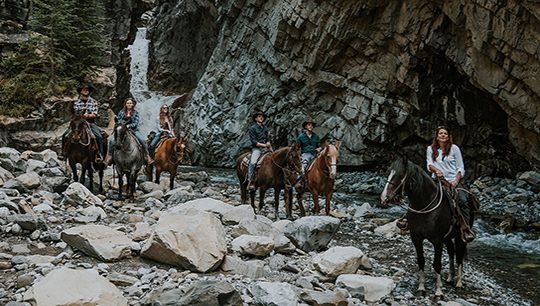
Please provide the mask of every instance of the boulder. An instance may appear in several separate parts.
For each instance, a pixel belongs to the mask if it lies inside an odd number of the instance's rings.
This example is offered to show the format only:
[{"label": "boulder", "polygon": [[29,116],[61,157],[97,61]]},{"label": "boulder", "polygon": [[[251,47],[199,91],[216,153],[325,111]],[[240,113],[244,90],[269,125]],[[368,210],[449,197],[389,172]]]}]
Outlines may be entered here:
[{"label": "boulder", "polygon": [[334,278],[342,274],[352,274],[356,272],[360,265],[364,253],[359,249],[352,246],[343,247],[337,246],[339,247],[333,247],[321,254],[316,255],[313,260],[313,264],[316,269],[325,275],[331,278]]},{"label": "boulder", "polygon": [[127,237],[124,233],[102,225],[84,225],[82,226],[74,227],[64,230],[61,234],[61,239],[73,248],[81,251],[90,256],[108,262],[131,256],[131,250],[132,240]]},{"label": "boulder", "polygon": [[296,220],[285,227],[285,236],[289,238],[295,245],[297,247],[306,252],[315,251],[319,251],[325,249],[338,229],[340,223],[339,219],[326,216],[308,216]]},{"label": "boulder", "polygon": [[395,287],[395,283],[392,279],[384,277],[377,277],[365,275],[351,274],[341,274],[336,281],[336,286],[347,289],[354,297],[360,297],[354,293],[363,292],[364,299],[368,302],[377,302],[382,298],[390,294]]}]

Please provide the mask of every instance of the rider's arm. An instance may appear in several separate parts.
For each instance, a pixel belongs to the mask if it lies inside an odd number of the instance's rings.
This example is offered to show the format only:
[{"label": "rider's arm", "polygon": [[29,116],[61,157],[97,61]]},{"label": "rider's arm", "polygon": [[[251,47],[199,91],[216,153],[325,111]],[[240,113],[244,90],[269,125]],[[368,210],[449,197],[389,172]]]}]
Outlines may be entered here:
[{"label": "rider's arm", "polygon": [[135,110],[132,114],[131,118],[130,123],[126,125],[129,128],[133,130],[136,130],[138,126],[140,119],[139,113],[136,111]]},{"label": "rider's arm", "polygon": [[443,177],[443,174],[441,170],[436,167],[435,166],[433,162],[432,155],[432,147],[430,146],[428,146],[426,152],[426,163],[428,171],[432,172],[433,173],[438,177]]},{"label": "rider's arm", "polygon": [[98,111],[98,106],[97,101],[93,100],[95,99],[90,98],[90,100],[86,103],[88,104],[87,107],[86,114],[83,115],[84,118],[88,119],[92,119],[97,117]]}]

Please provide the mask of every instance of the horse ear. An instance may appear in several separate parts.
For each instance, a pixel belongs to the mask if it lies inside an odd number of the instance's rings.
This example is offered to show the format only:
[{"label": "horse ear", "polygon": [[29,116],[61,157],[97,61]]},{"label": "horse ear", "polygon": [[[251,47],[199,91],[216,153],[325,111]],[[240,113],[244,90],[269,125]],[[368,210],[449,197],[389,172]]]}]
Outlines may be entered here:
[{"label": "horse ear", "polygon": [[338,139],[335,143],[336,150],[337,148],[338,150],[341,144],[341,141],[339,140]]}]

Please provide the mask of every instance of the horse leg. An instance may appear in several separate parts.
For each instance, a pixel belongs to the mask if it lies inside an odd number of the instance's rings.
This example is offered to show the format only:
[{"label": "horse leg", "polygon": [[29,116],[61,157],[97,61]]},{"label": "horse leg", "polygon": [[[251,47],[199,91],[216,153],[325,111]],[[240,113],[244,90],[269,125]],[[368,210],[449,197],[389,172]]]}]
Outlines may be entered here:
[{"label": "horse leg", "polygon": [[160,182],[160,176],[162,171],[161,170],[160,168],[159,170],[157,166],[156,169],[156,178],[155,183],[159,184]]},{"label": "horse leg", "polygon": [[90,162],[88,165],[88,171],[89,185],[89,189],[93,194],[93,168]]},{"label": "horse leg", "polygon": [[123,173],[119,172],[121,173],[118,173],[118,184],[119,198],[122,199],[122,193],[123,177]]},{"label": "horse leg", "polygon": [[455,263],[454,265],[455,251],[453,241],[450,239],[445,241],[445,244],[449,258],[449,266],[448,277],[446,281],[448,283],[453,281],[455,274]]},{"label": "horse leg", "polygon": [[313,210],[314,214],[316,214],[318,215],[320,211],[318,200],[319,200],[319,196],[317,191],[313,191],[312,194],[314,205]]},{"label": "horse leg", "polygon": [[259,213],[261,212],[264,205],[264,200],[266,189],[263,189],[262,186],[259,190],[259,205],[258,209]]},{"label": "horse leg", "polygon": [[[276,222],[279,218],[278,213],[279,201],[279,197],[281,189],[275,188],[274,189],[274,219]],[[286,191],[285,192],[286,194]],[[286,201],[285,202],[286,204]]]},{"label": "horse leg", "polygon": [[455,238],[456,252],[457,271],[456,280],[456,288],[462,288],[463,286],[463,261],[465,256],[466,250],[466,243],[462,241],[460,237]]},{"label": "horse leg", "polygon": [[176,176],[177,172],[176,166],[175,164],[169,172],[170,174],[170,190],[173,190],[174,188],[174,180]]},{"label": "horse leg", "polygon": [[435,297],[439,297],[443,296],[442,285],[441,273],[441,269],[442,265],[441,262],[443,247],[443,243],[439,242],[437,243],[433,243],[434,247],[434,254],[433,267],[436,273],[436,288]]},{"label": "horse leg", "polygon": [[134,201],[134,195],[136,187],[136,183],[137,175],[135,173],[131,173],[130,176],[130,193],[129,197],[132,202]]},{"label": "horse leg", "polygon": [[69,163],[72,171],[73,177],[74,182],[78,182],[79,179],[77,173],[76,163],[71,160],[70,159]]},{"label": "horse leg", "polygon": [[255,200],[256,190],[250,190],[249,192],[251,205],[255,214],[257,214],[255,203]]},{"label": "horse leg", "polygon": [[153,179],[153,167],[152,165],[148,165],[145,167],[146,179],[146,180],[151,182]]},{"label": "horse leg", "polygon": [[293,194],[292,187],[289,187],[285,189],[284,196],[286,215],[288,219],[292,219],[292,210]]},{"label": "horse leg", "polygon": [[241,204],[247,204],[247,185],[244,181],[240,181],[241,200]]},{"label": "horse leg", "polygon": [[330,204],[333,193],[332,189],[331,191],[327,192],[326,191],[325,207],[325,211],[326,215],[329,215],[330,213]]},{"label": "horse leg", "polygon": [[99,179],[99,191],[98,189],[99,194],[103,194],[103,180],[104,172],[102,168],[101,167],[98,171]]},{"label": "horse leg", "polygon": [[418,279],[419,283],[417,291],[422,294],[425,295],[425,276],[424,272],[425,260],[423,250],[423,239],[417,238],[411,236],[416,251],[417,257],[417,263],[419,270],[418,275]]},{"label": "horse leg", "polygon": [[303,192],[299,192],[297,189],[297,202],[300,210],[300,214],[302,217],[305,216],[305,210],[303,204]]},{"label": "horse leg", "polygon": [[[86,179],[87,165],[84,163],[81,164],[82,168],[81,174],[79,178],[82,185],[85,185]],[[88,189],[91,191],[89,187]]]}]

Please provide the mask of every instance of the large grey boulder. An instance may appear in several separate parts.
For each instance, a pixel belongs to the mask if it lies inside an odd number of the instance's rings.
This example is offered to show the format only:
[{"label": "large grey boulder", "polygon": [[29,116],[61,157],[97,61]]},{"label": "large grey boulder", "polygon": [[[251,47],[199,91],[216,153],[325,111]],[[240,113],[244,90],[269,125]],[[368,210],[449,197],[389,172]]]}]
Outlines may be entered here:
[{"label": "large grey boulder", "polygon": [[233,237],[238,237],[242,235],[246,235],[263,236],[272,238],[274,242],[274,251],[282,253],[289,253],[295,250],[294,246],[288,238],[279,230],[273,226],[273,222],[269,219],[263,216],[259,215],[254,219],[244,219],[240,221],[238,225],[234,226],[231,232]]},{"label": "large grey boulder", "polygon": [[340,223],[339,219],[327,216],[308,216],[296,220],[285,227],[284,232],[287,237],[299,248],[306,252],[315,251],[319,251],[325,249],[332,238],[339,228]]},{"label": "large grey boulder", "polygon": [[263,236],[243,235],[234,239],[231,243],[232,250],[242,255],[264,256],[268,255],[273,251],[274,247],[274,242],[272,238]]},{"label": "large grey boulder", "polygon": [[195,209],[201,211],[211,212],[217,215],[221,218],[227,212],[235,207],[222,201],[211,198],[201,198],[199,199],[191,200],[179,205],[174,207],[169,210],[170,213],[179,213],[191,209]]},{"label": "large grey boulder", "polygon": [[32,171],[21,175],[15,178],[20,184],[23,187],[27,189],[34,189],[38,188],[41,184],[41,180],[39,175],[37,173]]},{"label": "large grey boulder", "polygon": [[77,182],[73,182],[75,183],[70,184],[68,188],[64,192],[64,198],[62,202],[64,205],[79,206],[79,205],[83,206],[94,205],[103,206],[103,202],[96,196],[88,190],[85,186]]},{"label": "large grey boulder", "polygon": [[52,271],[32,286],[31,292],[25,295],[25,300],[34,302],[36,306],[57,306],[80,305],[121,306],[128,305],[127,299],[122,294],[120,290],[106,279],[98,274],[98,272],[92,269],[86,270],[76,270],[65,268],[61,268]]},{"label": "large grey boulder", "polygon": [[254,301],[255,305],[276,306],[296,306],[298,303],[298,299],[299,295],[297,291],[297,288],[292,285],[287,283],[277,282],[260,282],[253,285],[250,290],[253,296]]},{"label": "large grey boulder", "polygon": [[163,214],[159,219],[151,236],[142,249],[141,256],[160,262],[176,266],[193,271],[206,273],[215,269],[220,265],[227,252],[227,246],[225,238],[225,229],[217,217],[211,213],[196,211],[198,210],[188,210],[178,214]]},{"label": "large grey boulder", "polygon": [[240,293],[230,284],[224,281],[212,280],[202,280],[194,282],[194,283],[184,291],[176,289],[165,291],[158,295],[153,305],[168,306],[231,306],[242,305],[242,299]]},{"label": "large grey boulder", "polygon": [[321,254],[316,255],[313,260],[313,264],[316,269],[325,275],[331,278],[334,278],[342,274],[352,274],[356,272],[361,263],[363,252],[359,249],[352,246],[343,247],[337,246],[339,247],[333,247]]},{"label": "large grey boulder", "polygon": [[79,250],[88,255],[103,261],[113,261],[130,256],[132,240],[128,238],[126,234],[102,225],[84,225],[82,226],[74,227],[64,230],[61,234],[61,239],[75,249]]},{"label": "large grey boulder", "polygon": [[351,292],[363,292],[364,298],[367,302],[377,302],[382,298],[390,294],[395,287],[395,283],[392,279],[384,277],[377,277],[365,275],[351,274],[341,274],[336,280],[336,286],[344,288]]},{"label": "large grey boulder", "polygon": [[255,279],[263,277],[267,274],[264,269],[265,262],[261,260],[253,260],[243,261],[240,257],[227,255],[224,260],[220,268],[225,272],[233,274],[243,275],[250,278]]}]

